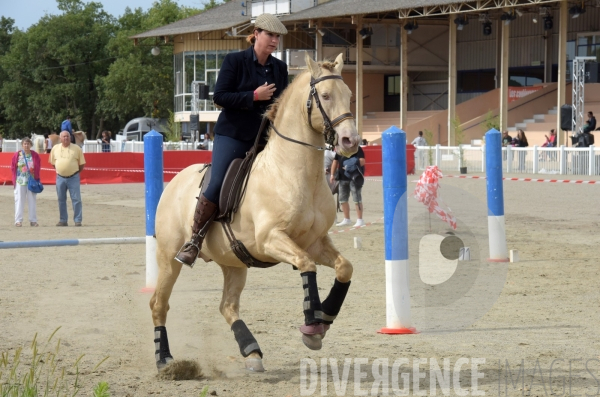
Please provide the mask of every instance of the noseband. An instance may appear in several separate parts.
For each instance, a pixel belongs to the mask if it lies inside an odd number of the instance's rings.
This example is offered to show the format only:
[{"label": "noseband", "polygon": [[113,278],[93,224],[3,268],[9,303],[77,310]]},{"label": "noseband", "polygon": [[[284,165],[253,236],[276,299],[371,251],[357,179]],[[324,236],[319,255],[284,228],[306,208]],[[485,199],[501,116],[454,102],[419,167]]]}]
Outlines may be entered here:
[{"label": "noseband", "polygon": [[332,120],[328,117],[321,104],[316,87],[319,82],[330,79],[338,79],[343,80],[342,76],[336,75],[329,75],[314,79],[311,75],[310,90],[306,104],[308,115],[308,123],[311,128],[315,129],[312,125],[311,119],[312,103],[311,95],[313,97],[317,108],[319,109],[323,118],[323,122],[324,126],[323,133],[324,134],[326,143],[331,146],[335,146],[336,142],[335,140],[336,136],[334,128],[335,126],[348,119],[353,119],[352,113],[345,113]]},{"label": "noseband", "polygon": [[[313,97],[317,107],[320,111],[323,118],[324,129],[323,130],[323,134],[325,138],[326,144],[332,147],[336,145],[336,134],[334,128],[336,126],[345,120],[352,119],[354,118],[351,112],[345,113],[332,120],[328,117],[321,104],[316,87],[319,82],[330,79],[337,79],[344,80],[340,75],[329,75],[316,79],[311,76],[310,89],[308,98],[306,104],[308,116],[308,124],[313,130],[317,130],[313,126],[311,121],[312,101],[311,97]],[[286,140],[306,146],[312,147],[318,150],[325,150],[326,148],[299,141],[285,136],[276,129],[273,123],[271,123],[271,128],[281,137]]]}]

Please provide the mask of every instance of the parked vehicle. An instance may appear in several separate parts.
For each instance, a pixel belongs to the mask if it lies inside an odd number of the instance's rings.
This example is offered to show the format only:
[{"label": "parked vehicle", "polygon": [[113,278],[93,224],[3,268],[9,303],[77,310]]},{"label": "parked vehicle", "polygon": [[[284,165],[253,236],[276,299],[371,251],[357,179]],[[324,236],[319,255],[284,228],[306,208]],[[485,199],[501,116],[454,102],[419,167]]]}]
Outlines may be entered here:
[{"label": "parked vehicle", "polygon": [[[167,119],[158,119],[143,117],[135,118],[129,121],[124,128],[116,137],[118,141],[124,140],[129,141],[142,141],[144,135],[153,129],[162,134],[164,140],[167,129]],[[119,140],[119,135],[121,135]]]}]

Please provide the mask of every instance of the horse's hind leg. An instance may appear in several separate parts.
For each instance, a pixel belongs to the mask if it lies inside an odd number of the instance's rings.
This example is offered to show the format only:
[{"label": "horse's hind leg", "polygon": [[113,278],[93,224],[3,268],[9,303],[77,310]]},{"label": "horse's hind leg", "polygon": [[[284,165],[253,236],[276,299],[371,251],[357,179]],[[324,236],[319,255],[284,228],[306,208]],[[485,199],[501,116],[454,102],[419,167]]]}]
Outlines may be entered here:
[{"label": "horse's hind leg", "polygon": [[331,267],[336,270],[336,278],[327,298],[322,303],[322,318],[327,330],[339,313],[344,301],[351,282],[350,280],[353,272],[353,268],[350,262],[340,254],[333,244],[329,236],[324,236],[318,243],[309,248],[309,254],[312,254],[316,262],[326,266]]},{"label": "horse's hind leg", "polygon": [[154,332],[155,354],[156,364],[159,371],[165,367],[173,358],[170,352],[166,328],[166,323],[167,313],[169,309],[169,299],[176,281],[183,265],[173,259],[173,255],[169,255],[165,250],[158,247],[157,258],[159,266],[159,272],[156,289],[150,301],[150,305],[154,326]]},{"label": "horse's hind leg", "polygon": [[230,267],[221,265],[224,277],[224,285],[222,299],[220,306],[220,311],[229,325],[230,325],[240,349],[240,352],[245,359],[245,363],[246,369],[257,372],[263,372],[264,368],[262,362],[262,353],[256,340],[244,322],[239,317],[239,309],[240,297],[245,285],[247,274],[247,267]]}]

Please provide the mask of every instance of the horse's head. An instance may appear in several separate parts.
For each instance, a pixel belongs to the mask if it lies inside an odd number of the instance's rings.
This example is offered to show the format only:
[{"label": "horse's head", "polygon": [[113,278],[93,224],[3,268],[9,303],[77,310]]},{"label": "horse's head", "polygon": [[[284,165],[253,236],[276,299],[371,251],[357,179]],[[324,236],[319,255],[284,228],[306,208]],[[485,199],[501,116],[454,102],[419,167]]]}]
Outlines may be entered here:
[{"label": "horse's head", "polygon": [[306,53],[305,60],[311,76],[311,81],[308,110],[309,123],[313,126],[324,125],[327,133],[328,123],[336,135],[333,141],[341,155],[348,157],[357,152],[360,139],[356,128],[356,124],[350,110],[351,91],[340,77],[343,66],[343,58],[341,53],[334,62],[325,62],[319,65]]}]

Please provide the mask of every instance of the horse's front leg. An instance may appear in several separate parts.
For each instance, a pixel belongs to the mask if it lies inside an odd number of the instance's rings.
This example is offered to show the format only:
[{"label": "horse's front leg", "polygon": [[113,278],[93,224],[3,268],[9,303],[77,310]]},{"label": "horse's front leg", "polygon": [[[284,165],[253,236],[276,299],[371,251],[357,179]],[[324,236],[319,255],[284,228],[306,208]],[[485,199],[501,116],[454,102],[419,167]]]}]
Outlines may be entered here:
[{"label": "horse's front leg", "polygon": [[342,306],[349,288],[353,271],[352,264],[344,257],[340,253],[333,244],[329,236],[325,235],[308,249],[308,253],[314,258],[316,262],[334,269],[336,273],[336,278],[327,298],[322,303],[322,317],[326,332],[336,318]]},{"label": "horse's front leg", "polygon": [[264,368],[262,362],[263,355],[258,343],[244,322],[239,317],[239,306],[241,294],[245,286],[247,275],[247,267],[231,267],[220,265],[224,276],[224,285],[222,299],[220,306],[220,311],[229,325],[240,348],[240,352],[245,359],[245,363],[246,369],[256,372],[263,372]]},{"label": "horse's front leg", "polygon": [[315,263],[306,252],[299,247],[288,235],[281,231],[272,231],[263,247],[266,254],[282,262],[289,263],[297,267],[300,271],[304,292],[304,297],[303,308],[305,319],[305,323],[300,328],[302,335],[303,343],[309,348],[313,350],[319,350],[322,346],[322,339],[325,334],[325,328],[323,324],[321,304],[318,291],[316,276],[316,267]]}]

